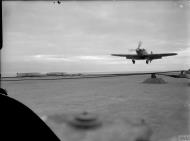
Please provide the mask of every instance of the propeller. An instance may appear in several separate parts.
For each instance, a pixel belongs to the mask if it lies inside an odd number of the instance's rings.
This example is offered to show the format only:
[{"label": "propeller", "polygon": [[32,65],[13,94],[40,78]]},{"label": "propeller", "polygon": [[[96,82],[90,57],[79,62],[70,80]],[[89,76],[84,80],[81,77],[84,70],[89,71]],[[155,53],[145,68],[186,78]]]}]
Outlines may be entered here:
[{"label": "propeller", "polygon": [[138,46],[137,50],[138,48],[139,50],[142,44],[142,41],[139,41]]},{"label": "propeller", "polygon": [[138,46],[136,49],[129,49],[130,52],[134,51],[139,50],[142,44],[142,41],[139,41]]},{"label": "propeller", "polygon": [[136,51],[136,49],[129,49],[130,52]]}]

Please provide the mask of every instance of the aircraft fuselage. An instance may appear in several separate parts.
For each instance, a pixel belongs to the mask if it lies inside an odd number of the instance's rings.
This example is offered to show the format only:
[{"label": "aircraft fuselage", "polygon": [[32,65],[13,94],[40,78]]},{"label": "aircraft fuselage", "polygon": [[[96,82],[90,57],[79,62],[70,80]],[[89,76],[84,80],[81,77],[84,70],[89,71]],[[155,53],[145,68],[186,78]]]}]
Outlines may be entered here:
[{"label": "aircraft fuselage", "polygon": [[148,54],[146,50],[144,49],[137,49],[136,51],[137,55],[142,56],[146,56]]}]

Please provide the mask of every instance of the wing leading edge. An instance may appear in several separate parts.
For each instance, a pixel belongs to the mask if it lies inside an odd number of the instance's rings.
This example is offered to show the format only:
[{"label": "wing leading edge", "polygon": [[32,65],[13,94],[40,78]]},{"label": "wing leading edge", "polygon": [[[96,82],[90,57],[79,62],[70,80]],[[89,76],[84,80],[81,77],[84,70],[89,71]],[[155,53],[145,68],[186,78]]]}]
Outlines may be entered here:
[{"label": "wing leading edge", "polygon": [[161,54],[149,54],[141,56],[134,54],[111,54],[112,56],[125,57],[129,59],[140,59],[141,57],[152,58],[150,59],[159,58],[170,56],[177,55],[177,53],[163,53]]},{"label": "wing leading edge", "polygon": [[129,59],[139,59],[140,57],[138,55],[134,54],[111,54],[112,56],[125,57]]},{"label": "wing leading edge", "polygon": [[163,57],[164,57],[177,55],[177,53],[164,53],[160,54],[149,54],[145,56],[152,58]]}]

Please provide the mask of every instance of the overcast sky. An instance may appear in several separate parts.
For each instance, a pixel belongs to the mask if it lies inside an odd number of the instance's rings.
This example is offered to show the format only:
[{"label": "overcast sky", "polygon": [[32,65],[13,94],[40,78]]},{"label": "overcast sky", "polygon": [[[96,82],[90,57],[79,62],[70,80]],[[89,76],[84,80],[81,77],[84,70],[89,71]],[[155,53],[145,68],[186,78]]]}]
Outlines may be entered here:
[{"label": "overcast sky", "polygon": [[[135,1],[90,2],[64,2],[60,5],[49,2],[13,2],[3,2],[3,48],[1,52],[2,74],[7,75],[14,74],[18,72],[103,72],[136,71],[171,70],[188,69],[190,62],[190,50],[189,29],[190,17],[188,14],[190,11],[190,2],[180,1],[173,2],[171,1],[163,2],[155,1],[151,2],[145,1],[141,2]],[[136,62],[135,66],[131,61],[124,58],[110,56],[111,53],[118,53],[135,54],[128,49],[136,49],[139,40],[143,41],[142,48],[146,48],[148,52],[159,53],[175,52],[180,55],[163,58],[160,60],[153,60],[151,64],[146,65],[145,60]]]}]

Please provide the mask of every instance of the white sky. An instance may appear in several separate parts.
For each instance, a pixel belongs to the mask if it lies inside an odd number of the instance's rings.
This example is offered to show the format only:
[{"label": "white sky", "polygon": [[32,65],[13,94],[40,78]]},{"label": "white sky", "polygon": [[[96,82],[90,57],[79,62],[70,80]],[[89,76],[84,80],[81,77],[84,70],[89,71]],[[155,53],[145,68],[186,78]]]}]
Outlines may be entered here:
[{"label": "white sky", "polygon": [[[171,1],[155,1],[151,2],[145,1],[135,1],[85,2],[64,2],[60,5],[45,1],[43,2],[15,2],[3,2],[3,48],[1,52],[2,71],[2,75],[9,75],[18,72],[48,72],[52,71],[69,72],[105,72],[128,71],[135,71],[170,70],[189,69],[190,55],[189,25],[190,21],[190,17],[188,14],[190,11],[190,2],[180,1],[173,2]],[[160,53],[175,52],[180,55],[163,58],[162,60],[154,60],[151,64],[147,65],[144,61],[137,61],[134,66],[131,61],[124,58],[110,56],[111,53],[120,53],[133,54],[136,52],[129,52],[129,49],[136,48],[139,40],[143,40],[142,48],[146,48],[148,52]]]}]

